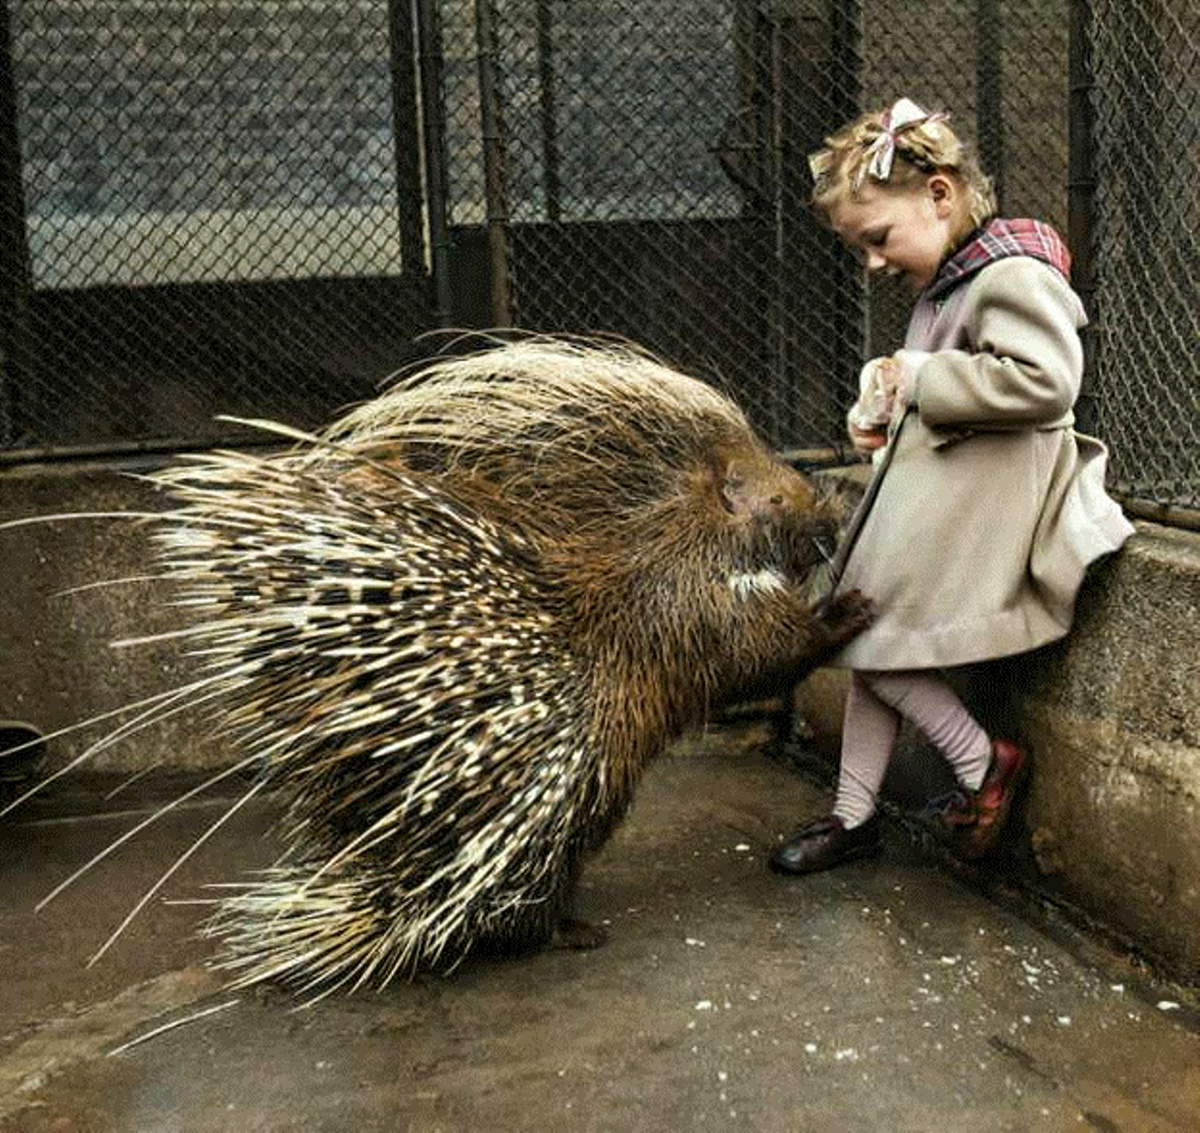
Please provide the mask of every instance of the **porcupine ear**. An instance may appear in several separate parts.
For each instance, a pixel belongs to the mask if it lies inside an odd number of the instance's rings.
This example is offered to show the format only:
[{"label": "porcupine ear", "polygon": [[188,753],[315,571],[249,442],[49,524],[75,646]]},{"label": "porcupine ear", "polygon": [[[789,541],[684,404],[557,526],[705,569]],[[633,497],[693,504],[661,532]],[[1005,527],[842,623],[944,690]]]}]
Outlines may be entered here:
[{"label": "porcupine ear", "polygon": [[762,514],[767,507],[769,499],[774,498],[778,504],[782,502],[782,495],[771,496],[763,491],[765,485],[761,484],[744,457],[726,455],[720,459],[717,474],[718,493],[722,507],[733,516],[754,516]]},{"label": "porcupine ear", "polygon": [[723,508],[731,514],[738,514],[744,480],[735,462],[719,459],[716,464],[714,475],[718,498]]}]

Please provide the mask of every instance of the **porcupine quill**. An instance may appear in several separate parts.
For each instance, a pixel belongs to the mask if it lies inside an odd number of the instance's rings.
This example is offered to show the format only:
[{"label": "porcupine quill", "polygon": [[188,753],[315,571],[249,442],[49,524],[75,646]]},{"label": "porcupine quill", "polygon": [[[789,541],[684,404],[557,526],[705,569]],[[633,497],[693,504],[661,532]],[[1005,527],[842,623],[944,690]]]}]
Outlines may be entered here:
[{"label": "porcupine quill", "polygon": [[[268,788],[284,800],[283,855],[271,871],[225,887],[205,931],[224,945],[218,962],[241,985],[278,978],[311,993],[385,982],[426,967],[451,965],[468,952],[544,944],[566,922],[579,866],[623,817],[640,774],[672,737],[725,699],[771,680],[790,681],[867,624],[867,603],[854,594],[813,605],[809,578],[833,529],[811,482],[772,458],[728,397],[628,346],[536,338],[427,364],[314,438],[277,424],[257,422],[298,442],[293,451],[267,456],[228,452],[185,458],[152,477],[174,504],[150,519],[160,576],[173,585],[184,625],[148,640],[175,640],[197,660],[196,680],[131,707],[134,715],[72,763],[161,719],[203,705],[231,741],[235,762],[184,798],[250,766],[256,781],[149,890],[99,954],[192,853],[257,793]],[[152,816],[88,863],[89,868],[154,820]]]}]

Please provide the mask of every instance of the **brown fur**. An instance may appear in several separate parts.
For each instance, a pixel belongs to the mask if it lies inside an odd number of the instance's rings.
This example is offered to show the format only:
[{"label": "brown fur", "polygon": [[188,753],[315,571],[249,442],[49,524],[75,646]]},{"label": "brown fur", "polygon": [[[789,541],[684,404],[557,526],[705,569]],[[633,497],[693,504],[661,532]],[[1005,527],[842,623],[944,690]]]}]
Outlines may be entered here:
[{"label": "brown fur", "polygon": [[773,679],[791,680],[867,623],[866,603],[852,595],[814,611],[811,576],[832,526],[811,483],[769,455],[733,404],[707,386],[626,348],[537,340],[427,367],[335,426],[321,441],[283,457],[216,456],[163,476],[178,505],[160,527],[167,571],[199,605],[194,637],[219,649],[212,668],[226,726],[288,800],[287,855],[277,870],[224,900],[209,930],[226,941],[228,965],[244,983],[279,976],[311,988],[381,982],[423,966],[451,962],[472,949],[542,944],[566,920],[580,863],[622,819],[641,773],[671,738],[737,691]]}]

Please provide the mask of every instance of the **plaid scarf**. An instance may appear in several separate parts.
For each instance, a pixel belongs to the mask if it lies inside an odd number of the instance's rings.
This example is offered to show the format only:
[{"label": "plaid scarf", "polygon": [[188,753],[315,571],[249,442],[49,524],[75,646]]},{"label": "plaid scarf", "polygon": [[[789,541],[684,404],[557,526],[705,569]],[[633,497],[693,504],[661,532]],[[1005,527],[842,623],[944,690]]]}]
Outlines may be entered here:
[{"label": "plaid scarf", "polygon": [[1065,278],[1069,279],[1071,256],[1063,240],[1051,226],[1033,219],[1004,219],[994,218],[972,233],[967,239],[942,265],[934,279],[927,287],[922,298],[931,299],[941,296],[988,264],[1011,256],[1027,256],[1043,261],[1058,270]]}]

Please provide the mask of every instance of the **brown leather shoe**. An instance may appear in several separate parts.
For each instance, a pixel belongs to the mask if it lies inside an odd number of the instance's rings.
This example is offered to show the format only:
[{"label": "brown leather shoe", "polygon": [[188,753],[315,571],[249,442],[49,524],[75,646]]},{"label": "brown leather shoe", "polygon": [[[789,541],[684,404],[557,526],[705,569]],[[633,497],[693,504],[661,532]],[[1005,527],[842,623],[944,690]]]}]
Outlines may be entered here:
[{"label": "brown leather shoe", "polygon": [[1029,771],[1030,761],[1026,752],[1009,740],[994,739],[992,760],[982,785],[975,794],[976,820],[972,826],[963,829],[958,842],[959,852],[968,859],[981,857],[994,846],[1007,820],[1011,806]]},{"label": "brown leather shoe", "polygon": [[800,827],[790,838],[775,849],[769,859],[769,866],[778,873],[803,874],[825,870],[845,862],[879,852],[882,847],[879,815],[875,814],[865,822],[847,831],[840,816],[829,815],[813,820]]},{"label": "brown leather shoe", "polygon": [[981,787],[975,793],[961,789],[927,807],[925,814],[946,837],[954,853],[967,860],[980,858],[993,848],[1006,822],[1011,806],[1029,771],[1030,761],[1026,752],[1010,741],[994,738],[992,759]]}]

